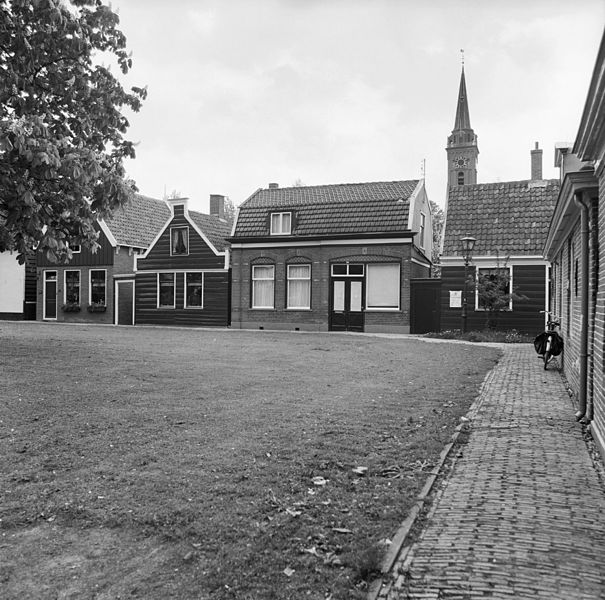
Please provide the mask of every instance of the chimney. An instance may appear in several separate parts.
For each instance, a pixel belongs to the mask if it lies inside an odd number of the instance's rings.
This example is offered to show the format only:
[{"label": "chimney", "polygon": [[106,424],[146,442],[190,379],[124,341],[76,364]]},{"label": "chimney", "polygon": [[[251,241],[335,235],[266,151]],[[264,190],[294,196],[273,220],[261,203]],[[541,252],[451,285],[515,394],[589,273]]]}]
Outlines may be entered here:
[{"label": "chimney", "polygon": [[279,184],[277,183],[269,183],[268,186],[269,189],[277,189],[279,188]]},{"label": "chimney", "polygon": [[225,196],[214,194],[210,194],[210,215],[220,217],[218,218],[225,219]]},{"label": "chimney", "polygon": [[543,180],[542,164],[542,160],[543,150],[539,148],[538,142],[535,142],[535,149],[531,150],[531,180]]}]

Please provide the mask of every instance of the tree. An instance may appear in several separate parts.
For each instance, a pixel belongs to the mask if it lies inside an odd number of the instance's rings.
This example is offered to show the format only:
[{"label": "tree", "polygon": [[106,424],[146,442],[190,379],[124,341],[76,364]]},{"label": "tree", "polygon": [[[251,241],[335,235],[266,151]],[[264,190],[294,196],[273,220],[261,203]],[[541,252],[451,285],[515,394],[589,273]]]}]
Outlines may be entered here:
[{"label": "tree", "polygon": [[115,61],[124,75],[133,65],[126,49],[126,38],[118,28],[119,17],[100,0],[24,0],[0,0],[0,236],[0,251],[16,249],[22,263],[25,252],[36,246],[54,260],[69,260],[69,244],[80,244],[93,249],[97,248],[95,222],[129,200],[136,189],[133,182],[126,180],[123,159],[135,157],[134,144],[123,137],[130,123],[121,112],[123,106],[138,112],[146,95],[146,89],[134,87],[126,91],[107,66],[97,64],[100,59]]},{"label": "tree", "polygon": [[439,278],[441,275],[440,256],[441,244],[445,221],[445,214],[438,204],[431,200],[430,203],[432,215],[433,231],[433,246],[431,259],[433,264],[432,272],[433,278]]},{"label": "tree", "polygon": [[511,301],[523,301],[529,299],[525,296],[518,293],[517,289],[511,289],[510,271],[505,261],[501,266],[498,260],[498,265],[494,268],[483,268],[477,270],[476,280],[472,281],[471,289],[476,287],[479,307],[485,310],[486,320],[485,324],[487,329],[493,329],[497,327],[499,314],[503,311],[508,310],[510,305]]},{"label": "tree", "polygon": [[224,217],[229,225],[233,225],[235,218],[236,212],[236,208],[233,202],[229,197],[225,197],[224,202]]}]

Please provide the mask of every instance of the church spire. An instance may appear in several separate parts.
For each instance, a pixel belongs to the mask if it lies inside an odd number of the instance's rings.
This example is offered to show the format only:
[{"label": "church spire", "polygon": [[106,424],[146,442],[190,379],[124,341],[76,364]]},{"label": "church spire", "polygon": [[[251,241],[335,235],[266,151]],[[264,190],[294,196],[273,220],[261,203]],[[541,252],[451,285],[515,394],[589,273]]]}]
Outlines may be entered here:
[{"label": "church spire", "polygon": [[479,150],[476,136],[470,122],[464,65],[464,53],[462,49],[462,67],[454,127],[448,139],[446,151],[448,158],[448,186],[475,184],[477,180],[477,165]]},{"label": "church spire", "polygon": [[456,114],[454,128],[454,130],[472,129],[470,122],[470,116],[468,106],[466,86],[465,77],[464,66],[463,64],[461,75]]}]

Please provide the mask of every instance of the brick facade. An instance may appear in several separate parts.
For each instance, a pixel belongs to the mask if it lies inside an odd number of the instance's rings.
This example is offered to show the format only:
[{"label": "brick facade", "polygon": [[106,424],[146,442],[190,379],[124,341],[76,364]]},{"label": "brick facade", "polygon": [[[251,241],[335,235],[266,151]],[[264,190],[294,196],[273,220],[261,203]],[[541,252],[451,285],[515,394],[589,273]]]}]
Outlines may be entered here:
[{"label": "brick facade", "polygon": [[[397,263],[401,265],[400,278],[400,306],[398,310],[366,310],[364,330],[370,332],[410,332],[410,278],[430,276],[430,267],[418,264],[415,260],[426,263],[411,243],[374,244],[365,245],[325,245],[284,248],[234,248],[232,252],[232,328],[252,328],[327,331],[329,327],[331,272],[331,264],[338,263],[370,264],[375,263]],[[286,268],[289,263],[311,263],[311,308],[307,310],[286,309]],[[275,264],[274,295],[274,309],[253,309],[251,297],[252,282],[251,273],[253,264]]]}]

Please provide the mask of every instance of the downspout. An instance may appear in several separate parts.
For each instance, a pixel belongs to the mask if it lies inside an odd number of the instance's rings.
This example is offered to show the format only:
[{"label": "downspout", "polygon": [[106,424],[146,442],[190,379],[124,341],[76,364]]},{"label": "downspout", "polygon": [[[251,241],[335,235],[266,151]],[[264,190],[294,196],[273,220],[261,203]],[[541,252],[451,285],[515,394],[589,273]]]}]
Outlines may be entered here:
[{"label": "downspout", "polygon": [[586,419],[592,421],[594,417],[594,359],[595,337],[595,329],[599,280],[599,246],[598,237],[599,235],[597,206],[594,202],[590,202],[590,234],[592,255],[591,256],[592,275],[591,298],[592,302],[591,307],[591,317],[590,321],[591,327],[591,341],[590,345],[591,351],[590,387],[587,400],[587,410]]},{"label": "downspout", "polygon": [[587,407],[587,374],[588,352],[588,283],[589,270],[588,267],[589,237],[589,206],[584,202],[584,198],[582,192],[576,192],[574,195],[574,201],[581,211],[581,287],[580,293],[581,297],[581,324],[580,347],[579,357],[580,363],[579,398],[579,407],[575,417],[578,421],[586,417]]}]

